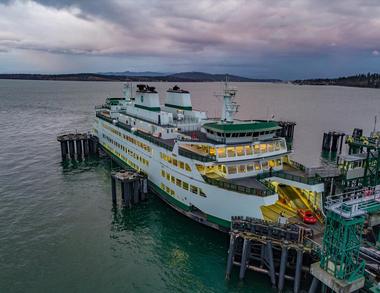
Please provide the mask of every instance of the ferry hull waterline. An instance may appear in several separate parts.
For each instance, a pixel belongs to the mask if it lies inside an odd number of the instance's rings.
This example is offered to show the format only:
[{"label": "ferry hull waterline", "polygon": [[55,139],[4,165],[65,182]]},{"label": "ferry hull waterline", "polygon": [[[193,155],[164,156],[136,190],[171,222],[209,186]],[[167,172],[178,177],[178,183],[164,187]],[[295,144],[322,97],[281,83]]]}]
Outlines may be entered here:
[{"label": "ferry hull waterline", "polygon": [[226,83],[223,94],[222,115],[219,119],[208,119],[205,112],[193,110],[190,93],[176,86],[168,90],[164,105],[160,105],[159,96],[155,88],[145,85],[137,85],[137,90],[133,91],[132,85],[125,85],[123,98],[107,98],[105,104],[96,107],[96,116],[92,134],[98,137],[100,146],[116,161],[121,165],[143,173],[147,176],[151,190],[172,207],[186,216],[198,222],[223,231],[229,231],[232,216],[240,216],[264,219],[262,207],[273,205],[278,201],[279,197],[276,191],[259,178],[272,176],[272,172],[281,171],[289,153],[286,139],[280,136],[281,128],[277,122],[253,120],[245,121],[233,119],[238,107],[235,101],[236,90],[230,89]]}]

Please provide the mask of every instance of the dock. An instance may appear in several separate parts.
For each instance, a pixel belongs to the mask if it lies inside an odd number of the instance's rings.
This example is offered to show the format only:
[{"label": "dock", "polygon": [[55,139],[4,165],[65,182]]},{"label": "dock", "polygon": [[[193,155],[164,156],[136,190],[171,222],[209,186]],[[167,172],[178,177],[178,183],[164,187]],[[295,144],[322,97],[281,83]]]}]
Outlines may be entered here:
[{"label": "dock", "polygon": [[75,160],[81,160],[90,156],[91,155],[97,155],[99,150],[98,149],[98,138],[95,136],[89,133],[68,132],[64,132],[57,136],[57,141],[60,142],[62,160],[64,161],[68,159]]}]

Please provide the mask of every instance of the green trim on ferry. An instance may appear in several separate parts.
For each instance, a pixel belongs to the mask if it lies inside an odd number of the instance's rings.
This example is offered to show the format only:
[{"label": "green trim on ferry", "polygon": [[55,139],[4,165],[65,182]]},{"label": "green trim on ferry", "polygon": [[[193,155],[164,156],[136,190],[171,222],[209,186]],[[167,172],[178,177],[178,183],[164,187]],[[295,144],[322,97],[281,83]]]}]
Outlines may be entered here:
[{"label": "green trim on ferry", "polygon": [[190,211],[190,206],[188,206],[179,201],[172,196],[170,195],[152,182],[150,181],[149,180],[152,189],[153,188],[155,192],[159,193],[162,196],[171,204],[176,206],[182,210],[186,211]]},{"label": "green trim on ferry", "polygon": [[160,112],[161,111],[160,107],[149,107],[137,104],[133,105],[138,108],[144,109],[150,111],[156,112]]},{"label": "green trim on ferry", "polygon": [[264,122],[258,121],[257,122],[237,123],[207,123],[203,125],[204,128],[224,133],[250,132],[268,131],[281,129],[277,122],[271,121]]},{"label": "green trim on ferry", "polygon": [[192,106],[181,106],[170,104],[165,104],[166,107],[176,108],[182,110],[192,111]]},{"label": "green trim on ferry", "polygon": [[[158,186],[152,182],[153,181],[148,180],[150,186],[154,191],[158,193],[163,197],[171,204],[179,208],[184,211],[188,212],[191,208],[185,204],[179,201],[164,191]],[[207,214],[206,213],[207,219],[210,222],[226,228],[230,228],[231,224],[229,221],[220,218]],[[106,146],[102,146],[104,150],[105,150],[107,154],[113,157],[118,163],[124,167],[130,168],[134,169],[132,167],[115,155],[112,151],[107,149]]]}]

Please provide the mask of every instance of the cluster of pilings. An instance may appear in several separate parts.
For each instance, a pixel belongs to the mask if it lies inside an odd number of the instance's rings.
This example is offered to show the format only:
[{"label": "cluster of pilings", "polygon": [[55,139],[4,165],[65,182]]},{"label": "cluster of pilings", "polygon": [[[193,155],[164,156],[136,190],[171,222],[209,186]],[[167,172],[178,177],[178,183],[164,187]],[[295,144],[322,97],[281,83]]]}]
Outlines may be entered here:
[{"label": "cluster of pilings", "polygon": [[345,135],[346,134],[342,132],[330,131],[328,132],[323,134],[322,150],[326,152],[330,152],[337,153],[339,149],[339,155],[342,151],[343,141]]},{"label": "cluster of pilings", "polygon": [[230,243],[227,262],[226,279],[230,278],[233,266],[239,266],[239,278],[243,280],[247,269],[268,275],[273,287],[277,287],[279,292],[283,292],[285,285],[285,280],[294,282],[293,287],[294,292],[299,292],[301,285],[301,279],[306,276],[307,267],[311,262],[311,249],[303,244],[307,237],[311,237],[311,231],[300,226],[293,224],[284,225],[260,220],[252,218],[234,217],[232,219],[230,238]]},{"label": "cluster of pilings", "polygon": [[116,205],[117,201],[116,182],[120,182],[120,185],[122,204],[125,207],[129,207],[142,201],[146,200],[147,195],[148,191],[148,184],[147,177],[133,171],[120,171],[111,173],[112,198],[113,205]]},{"label": "cluster of pilings", "polygon": [[277,136],[284,137],[286,140],[289,148],[292,148],[292,144],[294,135],[294,129],[296,124],[295,122],[285,121],[278,121],[278,125],[282,128],[277,131]]},{"label": "cluster of pilings", "polygon": [[62,160],[72,159],[73,160],[81,160],[91,155],[95,154],[97,155],[99,151],[98,148],[98,139],[97,137],[87,133],[68,133],[57,136],[57,140],[61,143],[61,150]]}]

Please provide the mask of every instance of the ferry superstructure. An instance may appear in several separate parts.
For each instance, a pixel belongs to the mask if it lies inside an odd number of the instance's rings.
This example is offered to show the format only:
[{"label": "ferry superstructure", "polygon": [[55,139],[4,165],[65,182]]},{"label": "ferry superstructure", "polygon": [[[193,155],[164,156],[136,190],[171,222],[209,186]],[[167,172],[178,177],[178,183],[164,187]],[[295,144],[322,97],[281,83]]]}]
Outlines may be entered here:
[{"label": "ferry superstructure", "polygon": [[[251,120],[245,121],[234,119],[238,106],[234,100],[237,91],[225,86],[222,97],[222,114],[220,119],[209,119],[205,112],[193,109],[190,93],[176,86],[167,90],[164,105],[160,104],[159,95],[155,88],[147,85],[138,85],[135,93],[131,85],[126,85],[123,98],[107,98],[104,105],[96,107],[96,115],[93,131],[103,149],[122,165],[126,165],[147,175],[151,189],[171,206],[183,214],[199,222],[221,230],[229,229],[232,216],[247,216],[261,219],[265,218],[263,207],[273,206],[280,199],[277,191],[262,178],[277,178],[280,183],[289,183],[293,179],[272,177],[282,171],[289,152],[286,139],[278,135],[281,128],[276,121]],[[307,182],[300,184],[309,190],[316,207],[320,206],[321,185],[311,185]]]}]

